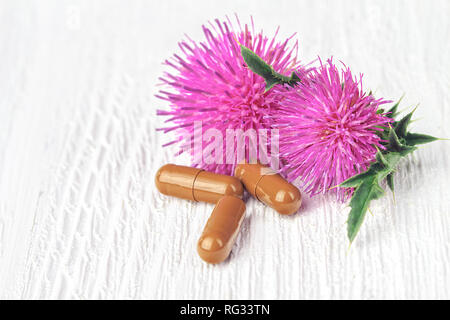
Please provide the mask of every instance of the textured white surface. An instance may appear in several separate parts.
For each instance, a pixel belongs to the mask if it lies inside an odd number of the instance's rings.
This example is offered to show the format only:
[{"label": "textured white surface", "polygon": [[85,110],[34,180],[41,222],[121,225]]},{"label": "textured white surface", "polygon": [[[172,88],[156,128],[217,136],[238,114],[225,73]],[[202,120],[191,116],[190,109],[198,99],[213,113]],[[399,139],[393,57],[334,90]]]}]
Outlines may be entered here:
[{"label": "textured white surface", "polygon": [[450,157],[450,144],[444,141],[425,146],[402,164],[397,176],[396,204],[389,195],[373,204],[355,244],[348,251],[345,224],[348,209],[325,197],[306,199],[300,214],[285,218],[250,198],[243,228],[230,259],[218,266],[205,265],[198,257],[195,250],[197,240],[213,205],[195,204],[158,195],[152,179],[158,167],[172,160],[173,149],[161,149],[162,137],[154,131],[160,120],[155,118],[155,109],[166,107],[153,96],[164,59],[177,50],[177,42],[186,33],[196,40],[201,37],[201,24],[216,17],[238,13],[244,22],[252,13],[257,26],[270,33],[280,24],[282,36],[298,31],[303,61],[331,55],[346,62],[356,72],[365,72],[365,86],[375,89],[378,95],[395,99],[405,92],[404,107],[421,103],[414,126],[417,130],[443,137],[450,137],[450,1],[182,1],[1,1],[0,9],[0,298],[222,298],[227,299],[290,298],[450,298]]}]

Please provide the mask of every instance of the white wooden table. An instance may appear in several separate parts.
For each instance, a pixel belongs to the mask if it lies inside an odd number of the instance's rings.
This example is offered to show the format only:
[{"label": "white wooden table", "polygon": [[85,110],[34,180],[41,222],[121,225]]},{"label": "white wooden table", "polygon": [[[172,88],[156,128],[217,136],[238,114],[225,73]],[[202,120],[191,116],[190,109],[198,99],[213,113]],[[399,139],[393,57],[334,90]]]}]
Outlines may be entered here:
[{"label": "white wooden table", "polygon": [[444,1],[232,1],[1,1],[0,9],[0,298],[69,298],[80,299],[103,298],[207,298],[229,299],[394,298],[450,298],[450,143],[442,141],[425,146],[403,163],[396,177],[396,203],[390,194],[373,204],[356,242],[348,249],[345,224],[348,208],[328,197],[306,198],[300,214],[284,217],[250,198],[243,228],[229,260],[219,266],[210,266],[201,261],[195,251],[196,241],[213,206],[188,202],[159,195],[153,181],[156,170],[167,162],[187,163],[172,157],[176,149],[161,149],[164,138],[154,130],[161,123],[154,111],[167,105],[155,98],[157,79],[165,68],[160,63],[177,50],[177,42],[186,33],[195,39],[201,39],[201,23],[236,12],[246,22],[252,14],[257,25],[270,34],[280,24],[282,36],[297,31],[301,44],[300,55],[304,61],[331,55],[346,62],[356,73],[365,72],[365,85],[379,96],[396,99],[406,92],[403,108],[420,103],[414,129],[442,137],[450,137],[450,2]]}]

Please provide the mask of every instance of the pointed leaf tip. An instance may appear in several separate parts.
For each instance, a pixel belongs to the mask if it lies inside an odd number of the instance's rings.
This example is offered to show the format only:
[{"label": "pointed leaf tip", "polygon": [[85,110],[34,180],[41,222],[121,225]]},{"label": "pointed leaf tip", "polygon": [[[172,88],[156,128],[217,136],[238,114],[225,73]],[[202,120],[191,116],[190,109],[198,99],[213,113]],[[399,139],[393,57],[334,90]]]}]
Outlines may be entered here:
[{"label": "pointed leaf tip", "polygon": [[404,96],[405,95],[402,95],[399,100],[395,103],[393,107],[390,108],[387,112],[387,117],[392,118],[393,118],[397,115],[397,111],[398,107]]},{"label": "pointed leaf tip", "polygon": [[387,175],[386,180],[387,178],[387,184],[391,191],[394,192],[394,184],[393,173],[389,173],[391,174]]},{"label": "pointed leaf tip", "polygon": [[420,144],[424,144],[429,143],[440,139],[433,136],[422,134],[408,132],[406,135],[405,139],[407,144],[413,146]]},{"label": "pointed leaf tip", "polygon": [[400,138],[405,138],[405,137],[407,133],[407,128],[411,121],[412,116],[415,111],[417,108],[416,106],[416,108],[405,116],[395,124],[395,129],[396,135]]},{"label": "pointed leaf tip", "polygon": [[402,147],[395,130],[391,127],[390,126],[389,133],[389,139],[388,137],[389,144],[389,148],[394,150],[395,151],[399,151],[401,148]]}]

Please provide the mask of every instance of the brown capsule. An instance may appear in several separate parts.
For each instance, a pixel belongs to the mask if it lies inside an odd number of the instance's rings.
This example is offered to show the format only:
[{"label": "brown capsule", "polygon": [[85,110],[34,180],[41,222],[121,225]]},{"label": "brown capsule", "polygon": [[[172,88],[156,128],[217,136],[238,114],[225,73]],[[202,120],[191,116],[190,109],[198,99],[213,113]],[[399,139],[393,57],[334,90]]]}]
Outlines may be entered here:
[{"label": "brown capsule", "polygon": [[155,179],[155,183],[159,191],[164,194],[190,200],[207,202],[216,204],[218,200],[225,195],[231,195],[241,198],[243,194],[243,188],[242,184],[237,178],[225,175],[217,174],[205,171],[201,169],[170,164],[167,164],[160,168],[157,173]]},{"label": "brown capsule", "polygon": [[274,209],[281,214],[288,215],[297,212],[301,204],[301,193],[296,187],[288,182],[269,168],[260,164],[250,164],[244,163],[236,166],[235,172],[235,176],[241,180],[248,192],[261,201]]},{"label": "brown capsule", "polygon": [[225,260],[229,255],[234,244],[244,218],[245,204],[242,200],[233,196],[225,196],[218,201],[210,217],[207,222],[202,234],[198,242],[197,249],[198,253],[203,260],[209,263],[219,263]]}]

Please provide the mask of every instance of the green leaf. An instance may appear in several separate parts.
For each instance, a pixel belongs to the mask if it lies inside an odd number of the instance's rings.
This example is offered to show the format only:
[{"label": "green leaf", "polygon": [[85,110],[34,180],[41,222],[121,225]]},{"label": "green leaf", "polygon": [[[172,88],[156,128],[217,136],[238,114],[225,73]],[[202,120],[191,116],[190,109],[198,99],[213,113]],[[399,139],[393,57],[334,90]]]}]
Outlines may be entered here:
[{"label": "green leaf", "polygon": [[388,147],[389,149],[397,152],[401,150],[402,149],[402,145],[394,129],[391,127],[389,131],[388,141],[389,141]]},{"label": "green leaf", "polygon": [[255,53],[247,47],[240,45],[241,50],[241,54],[245,62],[250,69],[255,73],[263,77],[266,83],[266,91],[270,90],[273,87],[278,84],[285,84],[293,86],[302,80],[293,71],[290,77],[285,76],[277,72],[268,64]]},{"label": "green leaf", "polygon": [[301,82],[301,80],[295,72],[292,72],[291,74],[290,81],[299,82]]},{"label": "green leaf", "polygon": [[339,187],[346,187],[344,188],[351,187],[357,187],[362,183],[369,177],[376,175],[376,172],[368,170],[364,172],[356,175],[344,181],[340,184],[339,183]]},{"label": "green leaf", "polygon": [[395,124],[395,130],[396,134],[399,138],[403,138],[406,136],[407,132],[407,128],[411,120],[413,114],[416,109],[413,110],[413,111],[409,113],[399,121],[396,123]]},{"label": "green leaf", "polygon": [[[386,152],[388,153],[384,154],[384,158],[386,159],[387,167],[387,171],[391,172],[390,171],[394,170],[402,157],[402,156],[400,153],[396,152]],[[384,176],[383,176],[380,178],[384,178]]]},{"label": "green leaf", "polygon": [[389,165],[388,161],[387,160],[379,150],[376,155],[376,161],[381,165],[384,167],[388,167]]},{"label": "green leaf", "polygon": [[242,56],[248,67],[255,73],[261,76],[265,79],[275,79],[272,74],[273,68],[269,65],[251,50],[246,47],[242,45],[240,47]]},{"label": "green leaf", "polygon": [[388,174],[386,178],[387,184],[391,191],[394,192],[394,184],[393,173],[389,173],[391,174]]},{"label": "green leaf", "polygon": [[369,205],[370,201],[380,198],[384,194],[384,190],[380,187],[377,180],[375,176],[367,179],[356,189],[354,194],[350,202],[351,212],[350,210],[347,228],[348,236],[350,242],[353,242],[364,220],[365,215]]},{"label": "green leaf", "polygon": [[393,107],[387,111],[388,114],[386,116],[393,119],[397,114],[397,110],[400,103],[403,98],[403,95]]},{"label": "green leaf", "polygon": [[409,133],[411,132],[407,133],[405,138],[406,144],[413,146],[420,144],[422,144],[429,143],[440,139],[429,135],[414,133]]},{"label": "green leaf", "polygon": [[275,86],[275,85],[280,83],[279,79],[278,79],[274,77],[272,78],[267,78],[265,79],[266,83],[265,91],[267,92],[269,90],[274,86]]},{"label": "green leaf", "polygon": [[416,150],[416,147],[404,144],[402,144],[393,128],[390,128],[388,142],[389,140],[388,149],[388,150],[392,151],[397,152],[402,156],[404,156]]},{"label": "green leaf", "polygon": [[[387,143],[383,142],[384,150],[382,151],[378,150],[374,161],[366,171],[349,178],[340,184],[339,187],[350,188],[356,188],[350,201],[351,210],[349,215],[348,224],[348,237],[351,243],[355,238],[364,220],[370,201],[380,197],[385,193],[379,184],[386,177],[388,187],[394,192],[394,182],[393,175],[398,164],[402,158],[417,149],[414,145],[428,143],[439,139],[432,136],[408,132],[407,129],[412,117],[413,111],[398,121],[394,121],[391,126],[378,134],[382,139],[387,141]],[[393,118],[397,113],[397,109],[401,99],[388,111],[388,116]]]}]

